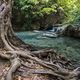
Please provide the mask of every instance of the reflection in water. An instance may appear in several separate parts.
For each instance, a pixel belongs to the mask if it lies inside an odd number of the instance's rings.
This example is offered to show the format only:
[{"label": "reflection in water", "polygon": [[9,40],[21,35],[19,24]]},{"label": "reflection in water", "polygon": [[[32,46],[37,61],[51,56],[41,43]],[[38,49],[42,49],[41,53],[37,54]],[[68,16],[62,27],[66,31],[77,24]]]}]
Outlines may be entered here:
[{"label": "reflection in water", "polygon": [[79,60],[80,62],[80,40],[74,39],[75,38],[62,37],[52,38],[46,37],[42,37],[43,32],[21,32],[17,33],[17,34],[19,38],[20,38],[26,43],[32,44],[37,47],[37,46],[40,47],[51,47],[55,49],[60,53],[62,53],[66,56],[70,58],[75,60]]}]

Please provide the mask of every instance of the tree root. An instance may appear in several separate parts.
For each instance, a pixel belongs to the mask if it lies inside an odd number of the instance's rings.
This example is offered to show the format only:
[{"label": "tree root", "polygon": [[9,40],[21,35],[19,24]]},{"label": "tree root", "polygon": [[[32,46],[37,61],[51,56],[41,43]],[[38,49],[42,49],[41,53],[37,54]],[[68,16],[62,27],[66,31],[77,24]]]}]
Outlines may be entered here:
[{"label": "tree root", "polygon": [[20,62],[19,58],[16,58],[11,61],[11,64],[12,62],[11,67],[8,72],[5,78],[5,80],[13,80],[13,73],[21,66],[21,62]]},{"label": "tree root", "polygon": [[31,69],[31,67],[27,67],[29,66],[23,64],[22,61],[23,60],[19,57],[22,57],[26,59],[29,59],[42,66],[44,66],[42,67],[46,69],[40,70],[35,70],[35,69],[32,71],[30,71],[31,73],[36,74],[44,74],[56,76],[62,78],[64,80],[71,80],[72,78],[75,79],[75,77],[79,77],[78,76],[80,72],[79,73],[79,68],[72,71],[70,70],[68,70],[62,67],[57,63],[56,64],[45,61],[42,60],[38,58],[31,55],[29,54],[31,54],[29,50],[28,52],[22,51],[7,51],[6,54],[10,54],[11,52],[11,56],[12,55],[16,54],[17,55],[15,59],[15,55],[13,58],[10,58],[10,57],[6,55],[7,56],[1,55],[0,56],[6,58],[7,59],[11,59],[11,65],[12,63],[11,67],[8,72],[6,76],[6,80],[13,80],[12,77],[13,74],[16,70],[17,69],[22,65],[23,65],[28,68]]}]

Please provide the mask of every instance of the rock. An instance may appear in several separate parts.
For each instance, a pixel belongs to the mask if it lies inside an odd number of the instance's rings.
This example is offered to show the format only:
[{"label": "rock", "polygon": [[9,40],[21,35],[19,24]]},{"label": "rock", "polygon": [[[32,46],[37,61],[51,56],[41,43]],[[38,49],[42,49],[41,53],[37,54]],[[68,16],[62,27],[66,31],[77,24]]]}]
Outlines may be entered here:
[{"label": "rock", "polygon": [[54,38],[58,37],[58,34],[54,33],[43,33],[43,36],[50,37],[50,38]]},{"label": "rock", "polygon": [[71,25],[70,25],[66,27],[63,33],[63,35],[73,37],[80,38],[80,27],[79,26],[77,27],[78,26],[75,27]]}]

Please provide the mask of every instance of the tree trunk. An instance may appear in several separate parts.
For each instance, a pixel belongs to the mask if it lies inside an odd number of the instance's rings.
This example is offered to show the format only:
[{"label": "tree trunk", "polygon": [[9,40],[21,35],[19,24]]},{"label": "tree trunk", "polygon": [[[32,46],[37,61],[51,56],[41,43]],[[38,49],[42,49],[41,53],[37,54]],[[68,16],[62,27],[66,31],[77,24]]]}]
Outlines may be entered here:
[{"label": "tree trunk", "polygon": [[[0,45],[1,43],[0,48],[3,48],[7,50],[15,50],[19,49],[21,47],[22,49],[24,47],[29,49],[32,48],[30,45],[27,45],[17,37],[16,37],[14,32],[12,28],[11,19],[11,15],[12,11],[11,13],[12,9],[12,4],[11,0],[1,0],[0,3],[1,3],[0,8]],[[15,45],[15,46],[14,47],[14,45]],[[18,47],[19,47],[19,48],[18,48]]]},{"label": "tree trunk", "polygon": [[[12,28],[11,21],[11,0],[8,0],[4,1],[6,0],[2,1],[4,0],[0,1],[1,5],[0,6],[0,37],[1,43],[5,49],[9,50],[13,50],[13,48],[15,48],[11,42],[10,43],[10,39],[14,36],[15,36]],[[2,47],[1,45],[0,47]]]}]

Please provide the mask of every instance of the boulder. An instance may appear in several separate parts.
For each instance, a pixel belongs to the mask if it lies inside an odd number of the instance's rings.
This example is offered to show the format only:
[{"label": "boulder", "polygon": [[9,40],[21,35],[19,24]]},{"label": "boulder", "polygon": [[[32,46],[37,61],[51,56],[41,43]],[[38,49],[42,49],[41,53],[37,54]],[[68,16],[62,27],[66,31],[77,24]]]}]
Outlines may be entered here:
[{"label": "boulder", "polygon": [[74,26],[70,25],[66,27],[63,33],[63,35],[73,37],[80,38],[80,27],[78,26]]}]

